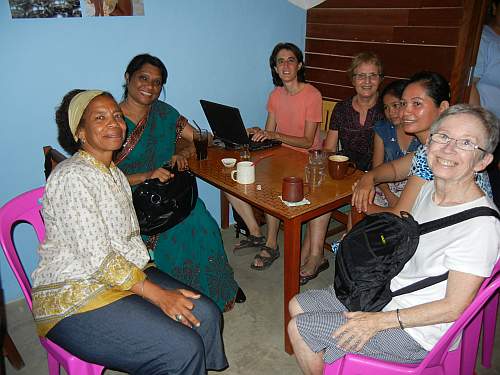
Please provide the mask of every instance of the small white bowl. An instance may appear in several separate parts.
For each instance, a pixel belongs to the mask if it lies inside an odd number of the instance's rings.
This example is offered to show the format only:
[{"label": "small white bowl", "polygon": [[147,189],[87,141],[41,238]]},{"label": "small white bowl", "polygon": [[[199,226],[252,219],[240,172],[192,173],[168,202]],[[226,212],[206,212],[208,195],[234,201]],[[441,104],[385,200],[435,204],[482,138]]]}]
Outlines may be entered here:
[{"label": "small white bowl", "polygon": [[221,161],[225,167],[230,168],[235,166],[237,160],[234,158],[222,158]]}]

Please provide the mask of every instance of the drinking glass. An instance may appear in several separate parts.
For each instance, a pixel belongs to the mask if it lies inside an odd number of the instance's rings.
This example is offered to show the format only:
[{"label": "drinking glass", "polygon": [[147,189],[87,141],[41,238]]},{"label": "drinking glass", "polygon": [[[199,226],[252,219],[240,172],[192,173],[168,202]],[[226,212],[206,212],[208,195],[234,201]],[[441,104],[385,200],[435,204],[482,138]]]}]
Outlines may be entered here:
[{"label": "drinking glass", "polygon": [[205,160],[207,159],[208,151],[208,131],[204,129],[200,129],[202,130],[195,130],[193,134],[193,140],[195,145],[197,157],[197,160]]}]

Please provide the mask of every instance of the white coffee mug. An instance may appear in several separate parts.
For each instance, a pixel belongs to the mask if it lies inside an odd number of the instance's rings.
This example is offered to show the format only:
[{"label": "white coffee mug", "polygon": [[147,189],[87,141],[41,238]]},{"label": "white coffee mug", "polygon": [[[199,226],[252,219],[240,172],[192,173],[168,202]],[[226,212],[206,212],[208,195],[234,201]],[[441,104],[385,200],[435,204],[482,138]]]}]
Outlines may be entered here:
[{"label": "white coffee mug", "polygon": [[235,181],[241,184],[250,184],[255,182],[255,167],[253,162],[247,161],[243,161],[236,164],[236,170],[231,171],[231,178]]}]

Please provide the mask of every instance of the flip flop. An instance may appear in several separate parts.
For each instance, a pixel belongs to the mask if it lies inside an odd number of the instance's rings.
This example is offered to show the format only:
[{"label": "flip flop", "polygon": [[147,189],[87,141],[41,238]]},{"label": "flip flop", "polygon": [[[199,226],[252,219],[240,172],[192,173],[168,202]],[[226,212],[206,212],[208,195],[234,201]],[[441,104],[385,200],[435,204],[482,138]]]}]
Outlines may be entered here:
[{"label": "flip flop", "polygon": [[[279,248],[273,249],[265,245],[261,247],[260,251],[266,250],[265,251],[270,255],[269,257],[263,256],[259,254],[255,255],[254,260],[254,261],[250,266],[252,269],[257,270],[264,270],[270,267],[275,260],[279,258],[280,255]],[[257,266],[254,264],[256,260],[260,260],[262,262],[262,266]]]},{"label": "flip flop", "polygon": [[263,236],[258,237],[253,235],[250,235],[246,238],[242,239],[239,243],[234,246],[233,250],[233,254],[238,255],[243,255],[247,253],[249,252],[242,251],[240,251],[244,249],[255,248],[259,248],[265,245],[267,239]]},{"label": "flip flop", "polygon": [[300,276],[299,283],[301,286],[306,284],[311,280],[315,279],[321,272],[329,268],[329,262],[326,258],[324,260],[317,269],[316,272],[310,275],[302,276]]}]

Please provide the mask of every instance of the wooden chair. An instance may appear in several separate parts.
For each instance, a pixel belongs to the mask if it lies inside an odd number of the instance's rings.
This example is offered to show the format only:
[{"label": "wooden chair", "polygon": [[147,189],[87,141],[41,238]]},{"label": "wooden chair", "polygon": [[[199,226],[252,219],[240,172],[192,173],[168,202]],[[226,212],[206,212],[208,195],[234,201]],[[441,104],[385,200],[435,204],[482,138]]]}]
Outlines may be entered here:
[{"label": "wooden chair", "polygon": [[[346,230],[348,222],[348,215],[338,210],[332,211],[332,218],[338,222],[342,224],[333,228],[328,230],[325,237],[324,250],[331,250],[331,244],[325,241],[326,239],[337,234],[342,232]],[[334,101],[324,100],[323,101],[322,118],[322,122],[320,126],[320,131],[322,135],[322,139],[324,139],[329,128],[329,126],[334,107],[338,103]]]},{"label": "wooden chair", "polygon": [[323,100],[322,119],[321,125],[320,126],[320,130],[325,131],[325,132],[328,130],[331,117],[334,108],[337,103],[337,102],[327,100]]},{"label": "wooden chair", "polygon": [[44,167],[44,171],[46,179],[47,179],[54,168],[58,163],[66,159],[66,156],[62,154],[62,153],[55,149],[50,146],[44,146],[43,149],[44,154],[45,158]]}]

